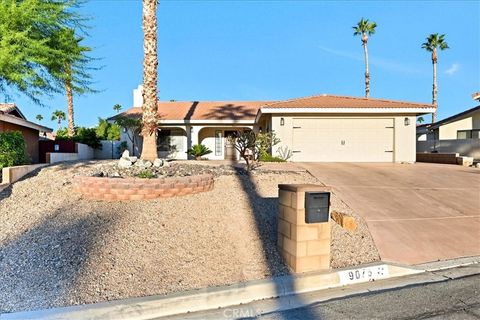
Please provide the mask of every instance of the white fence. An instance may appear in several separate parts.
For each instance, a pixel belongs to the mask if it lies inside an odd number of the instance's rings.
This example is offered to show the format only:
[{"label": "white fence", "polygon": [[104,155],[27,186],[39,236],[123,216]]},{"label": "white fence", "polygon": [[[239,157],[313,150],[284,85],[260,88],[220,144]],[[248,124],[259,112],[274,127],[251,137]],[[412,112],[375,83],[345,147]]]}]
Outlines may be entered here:
[{"label": "white fence", "polygon": [[418,141],[416,142],[417,153],[425,152],[429,152],[436,151],[440,153],[457,153],[461,156],[465,156],[472,157],[475,159],[480,159],[480,139],[467,139],[463,140],[440,140]]},{"label": "white fence", "polygon": [[94,158],[94,149],[84,144],[76,143],[76,153],[68,153],[50,152],[46,154],[47,163],[54,163],[66,161],[89,160]]}]

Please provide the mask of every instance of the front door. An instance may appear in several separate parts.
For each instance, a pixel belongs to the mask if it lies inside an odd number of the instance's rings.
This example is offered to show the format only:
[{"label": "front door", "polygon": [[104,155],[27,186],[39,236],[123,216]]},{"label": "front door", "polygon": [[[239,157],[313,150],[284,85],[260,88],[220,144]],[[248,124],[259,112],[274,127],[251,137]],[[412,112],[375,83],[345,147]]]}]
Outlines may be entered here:
[{"label": "front door", "polygon": [[232,139],[229,138],[234,137],[235,137],[236,133],[236,131],[225,131],[224,135],[225,139],[225,146],[224,159],[226,160],[230,160],[234,161],[237,160],[236,154],[236,150],[234,146],[234,143]]}]

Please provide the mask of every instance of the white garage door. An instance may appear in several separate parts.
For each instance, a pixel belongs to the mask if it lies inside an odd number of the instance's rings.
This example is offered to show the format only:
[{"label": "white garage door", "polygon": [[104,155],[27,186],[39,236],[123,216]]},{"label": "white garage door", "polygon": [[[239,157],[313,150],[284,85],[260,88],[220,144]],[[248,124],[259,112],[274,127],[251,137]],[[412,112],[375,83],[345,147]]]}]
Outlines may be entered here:
[{"label": "white garage door", "polygon": [[318,162],[393,162],[393,119],[352,119],[300,118],[295,118],[293,121],[293,161]]}]

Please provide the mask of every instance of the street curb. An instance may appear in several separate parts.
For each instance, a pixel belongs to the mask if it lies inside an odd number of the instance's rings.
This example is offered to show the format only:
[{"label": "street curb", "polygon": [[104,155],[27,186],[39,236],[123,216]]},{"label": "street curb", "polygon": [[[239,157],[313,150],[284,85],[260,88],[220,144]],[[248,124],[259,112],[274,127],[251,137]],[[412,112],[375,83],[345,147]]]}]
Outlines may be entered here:
[{"label": "street curb", "polygon": [[[279,277],[275,278],[258,280],[218,287],[207,288],[164,295],[160,295],[83,305],[41,310],[1,314],[0,319],[5,320],[59,320],[116,319],[144,320],[193,312],[202,311],[250,303],[254,301],[305,293],[343,286],[347,283],[341,281],[340,273],[360,271],[366,268],[380,268],[385,270],[385,274],[372,280],[379,280],[426,272],[424,269],[379,262],[347,268],[326,271]],[[370,281],[365,279],[355,280],[356,284]]]}]

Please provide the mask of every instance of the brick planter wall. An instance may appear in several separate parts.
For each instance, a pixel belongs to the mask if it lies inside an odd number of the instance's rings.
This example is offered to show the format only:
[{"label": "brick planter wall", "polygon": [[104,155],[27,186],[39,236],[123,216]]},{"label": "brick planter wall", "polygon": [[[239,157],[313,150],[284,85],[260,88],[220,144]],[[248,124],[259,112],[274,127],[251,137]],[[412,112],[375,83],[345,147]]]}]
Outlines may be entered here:
[{"label": "brick planter wall", "polygon": [[114,178],[92,177],[75,177],[73,185],[73,190],[89,198],[103,200],[139,200],[179,196],[212,190],[214,185],[214,180],[212,175],[208,174],[188,177],[162,178],[145,179],[135,178]]}]

